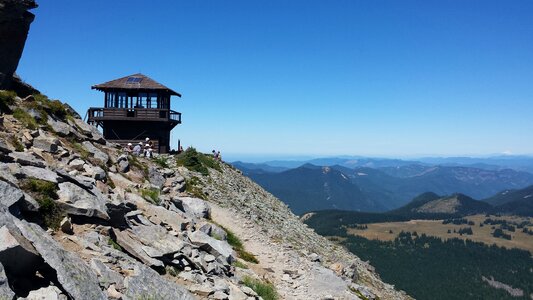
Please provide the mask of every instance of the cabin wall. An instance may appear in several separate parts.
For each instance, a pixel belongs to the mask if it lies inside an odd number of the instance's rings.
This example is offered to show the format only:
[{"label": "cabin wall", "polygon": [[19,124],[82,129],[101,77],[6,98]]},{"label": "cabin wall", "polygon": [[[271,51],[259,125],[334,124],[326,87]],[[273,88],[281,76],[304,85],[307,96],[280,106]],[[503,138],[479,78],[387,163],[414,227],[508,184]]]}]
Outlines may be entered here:
[{"label": "cabin wall", "polygon": [[147,136],[149,138],[156,143],[158,147],[153,150],[162,153],[166,153],[170,151],[170,130],[168,123],[156,122],[128,121],[126,122],[122,121],[105,121],[103,125],[103,135],[108,140],[126,144],[129,142],[133,143],[140,141],[144,141]]}]

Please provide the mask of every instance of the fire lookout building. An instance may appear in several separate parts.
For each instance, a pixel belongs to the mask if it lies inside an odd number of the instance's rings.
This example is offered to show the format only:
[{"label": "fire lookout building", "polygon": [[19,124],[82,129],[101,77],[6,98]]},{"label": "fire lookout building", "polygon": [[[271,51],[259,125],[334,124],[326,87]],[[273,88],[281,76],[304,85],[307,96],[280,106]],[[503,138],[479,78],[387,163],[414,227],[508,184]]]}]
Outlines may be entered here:
[{"label": "fire lookout building", "polygon": [[147,136],[154,144],[153,151],[161,153],[166,153],[170,151],[170,132],[176,125],[181,124],[181,113],[170,110],[171,96],[182,97],[179,93],[165,86],[142,74],[135,74],[92,86],[91,88],[104,92],[104,108],[91,107],[88,111],[88,123],[102,128],[104,137],[108,140],[121,144],[144,142]]}]

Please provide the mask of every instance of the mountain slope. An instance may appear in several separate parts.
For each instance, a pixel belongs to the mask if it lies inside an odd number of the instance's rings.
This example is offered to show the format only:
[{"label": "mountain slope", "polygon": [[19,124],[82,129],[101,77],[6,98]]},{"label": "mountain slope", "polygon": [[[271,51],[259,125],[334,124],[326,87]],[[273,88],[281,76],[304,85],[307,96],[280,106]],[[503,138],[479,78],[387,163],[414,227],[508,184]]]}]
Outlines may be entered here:
[{"label": "mountain slope", "polygon": [[320,167],[309,164],[297,168],[275,174],[270,173],[262,174],[252,174],[250,177],[264,188],[288,204],[291,209],[294,213],[299,214],[313,210],[328,209],[341,209],[352,210],[375,211],[383,210],[384,208],[381,204],[376,201],[369,201],[361,191],[359,187],[355,184],[345,175],[334,168],[326,167]]},{"label": "mountain slope", "polygon": [[[97,130],[85,123],[58,101],[50,101],[41,94],[22,99],[0,90],[2,100],[8,99],[5,113],[0,120],[0,246],[0,295],[8,298],[29,297],[38,292],[54,293],[59,298],[67,296],[71,299],[104,299],[111,298],[136,299],[250,298],[259,299],[237,278],[268,279],[283,299],[308,299],[330,295],[344,299],[357,299],[358,294],[374,295],[384,299],[410,299],[406,295],[383,283],[367,264],[310,230],[280,201],[231,167],[190,149],[179,155],[159,155],[155,161],[123,154],[119,145],[105,141]],[[247,238],[236,244],[236,233],[242,234]],[[273,265],[271,260],[281,256],[285,259]],[[231,234],[228,229],[234,230],[231,240],[225,238]],[[27,118],[33,112],[39,119]],[[228,228],[223,228],[213,222],[223,223]],[[318,261],[335,267],[331,270]],[[258,257],[262,260],[256,264],[252,261]]]},{"label": "mountain slope", "polygon": [[487,203],[473,199],[463,194],[455,194],[451,196],[440,197],[433,193],[425,193],[415,198],[405,206],[393,211],[393,213],[400,214],[443,214],[458,215],[462,216],[479,213],[487,213],[492,211],[492,206]]},{"label": "mountain slope", "polygon": [[501,192],[494,196],[483,200],[495,206],[495,212],[507,214],[512,214],[524,216],[533,216],[533,185],[523,189],[515,190],[508,190]]}]

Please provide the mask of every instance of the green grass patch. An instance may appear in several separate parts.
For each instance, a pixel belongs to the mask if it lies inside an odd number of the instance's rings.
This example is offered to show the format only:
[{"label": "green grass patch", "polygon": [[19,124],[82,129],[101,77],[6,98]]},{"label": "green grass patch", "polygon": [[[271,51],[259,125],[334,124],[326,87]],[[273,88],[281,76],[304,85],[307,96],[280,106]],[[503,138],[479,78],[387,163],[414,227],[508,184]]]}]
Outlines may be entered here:
[{"label": "green grass patch", "polygon": [[159,189],[154,188],[150,188],[148,189],[140,189],[141,194],[143,198],[152,203],[156,205],[158,205],[160,204],[159,193]]},{"label": "green grass patch", "polygon": [[36,121],[29,113],[24,110],[20,108],[16,108],[13,112],[13,117],[20,121],[26,128],[33,130],[37,129],[38,125]]},{"label": "green grass patch", "polygon": [[146,165],[139,161],[139,159],[134,155],[129,155],[128,158],[128,160],[130,167],[136,168],[138,170],[142,171],[145,178],[148,178],[148,168]]},{"label": "green grass patch", "polygon": [[12,135],[9,139],[9,141],[14,147],[16,151],[20,152],[24,151],[25,147],[24,146],[20,141],[15,135]]},{"label": "green grass patch", "polygon": [[49,114],[53,115],[57,118],[65,122],[70,115],[64,105],[58,100],[51,100],[46,96],[42,94],[32,94],[35,100],[35,104],[42,110]]},{"label": "green grass patch", "polygon": [[34,178],[28,178],[23,180],[22,180],[20,185],[22,189],[31,195],[40,205],[39,212],[43,219],[44,224],[48,227],[57,230],[59,227],[61,221],[67,214],[59,207],[54,199],[58,199],[57,191],[58,189],[57,185],[54,183]]},{"label": "green grass patch", "polygon": [[84,160],[87,160],[90,156],[90,152],[81,145],[81,144],[75,142],[71,144],[73,148]]},{"label": "green grass patch", "polygon": [[218,161],[217,161],[212,157],[198,152],[192,147],[186,150],[182,153],[176,156],[177,166],[183,166],[192,171],[197,172],[205,176],[209,175],[208,168],[214,169],[220,172],[222,170]]},{"label": "green grass patch", "polygon": [[248,266],[242,262],[238,260],[236,260],[231,264],[235,267],[243,269],[248,269]]},{"label": "green grass patch", "polygon": [[248,287],[255,291],[257,294],[265,300],[275,300],[279,299],[279,297],[275,288],[272,283],[266,282],[264,282],[258,279],[253,278],[249,276],[244,276],[242,280],[243,284]]},{"label": "green grass patch", "polygon": [[108,245],[109,245],[113,248],[119,251],[123,251],[122,247],[112,239],[110,238],[108,238]]},{"label": "green grass patch", "polygon": [[225,230],[227,234],[227,241],[233,248],[237,254],[239,258],[243,259],[242,260],[256,264],[259,263],[259,262],[255,256],[245,250],[241,240],[231,231],[228,229],[218,224],[216,225],[220,226],[223,230]]},{"label": "green grass patch", "polygon": [[207,196],[203,191],[201,187],[201,180],[197,177],[193,176],[185,182],[185,191],[190,194],[194,197],[199,198],[205,200],[207,200]]},{"label": "green grass patch", "polygon": [[166,266],[165,271],[170,275],[174,277],[177,277],[179,275],[180,271],[180,270],[175,267],[171,266]]},{"label": "green grass patch", "polygon": [[14,105],[15,103],[15,97],[17,97],[17,94],[13,91],[0,90],[0,111],[4,112],[11,113],[11,109],[9,107],[10,105]]},{"label": "green grass patch", "polygon": [[169,168],[169,165],[166,157],[159,156],[152,160],[154,161],[154,162],[163,168]]}]

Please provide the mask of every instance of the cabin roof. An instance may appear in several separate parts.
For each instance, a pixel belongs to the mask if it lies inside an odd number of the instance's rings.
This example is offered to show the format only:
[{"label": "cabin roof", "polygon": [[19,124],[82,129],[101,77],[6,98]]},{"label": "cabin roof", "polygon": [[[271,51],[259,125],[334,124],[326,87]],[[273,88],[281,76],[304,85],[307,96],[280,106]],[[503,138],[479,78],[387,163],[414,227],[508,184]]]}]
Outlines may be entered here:
[{"label": "cabin roof", "polygon": [[101,91],[118,90],[163,90],[168,92],[172,95],[175,95],[181,97],[181,94],[169,88],[162,84],[157,82],[149,77],[140,73],[130,75],[103,83],[91,86],[91,88]]}]

